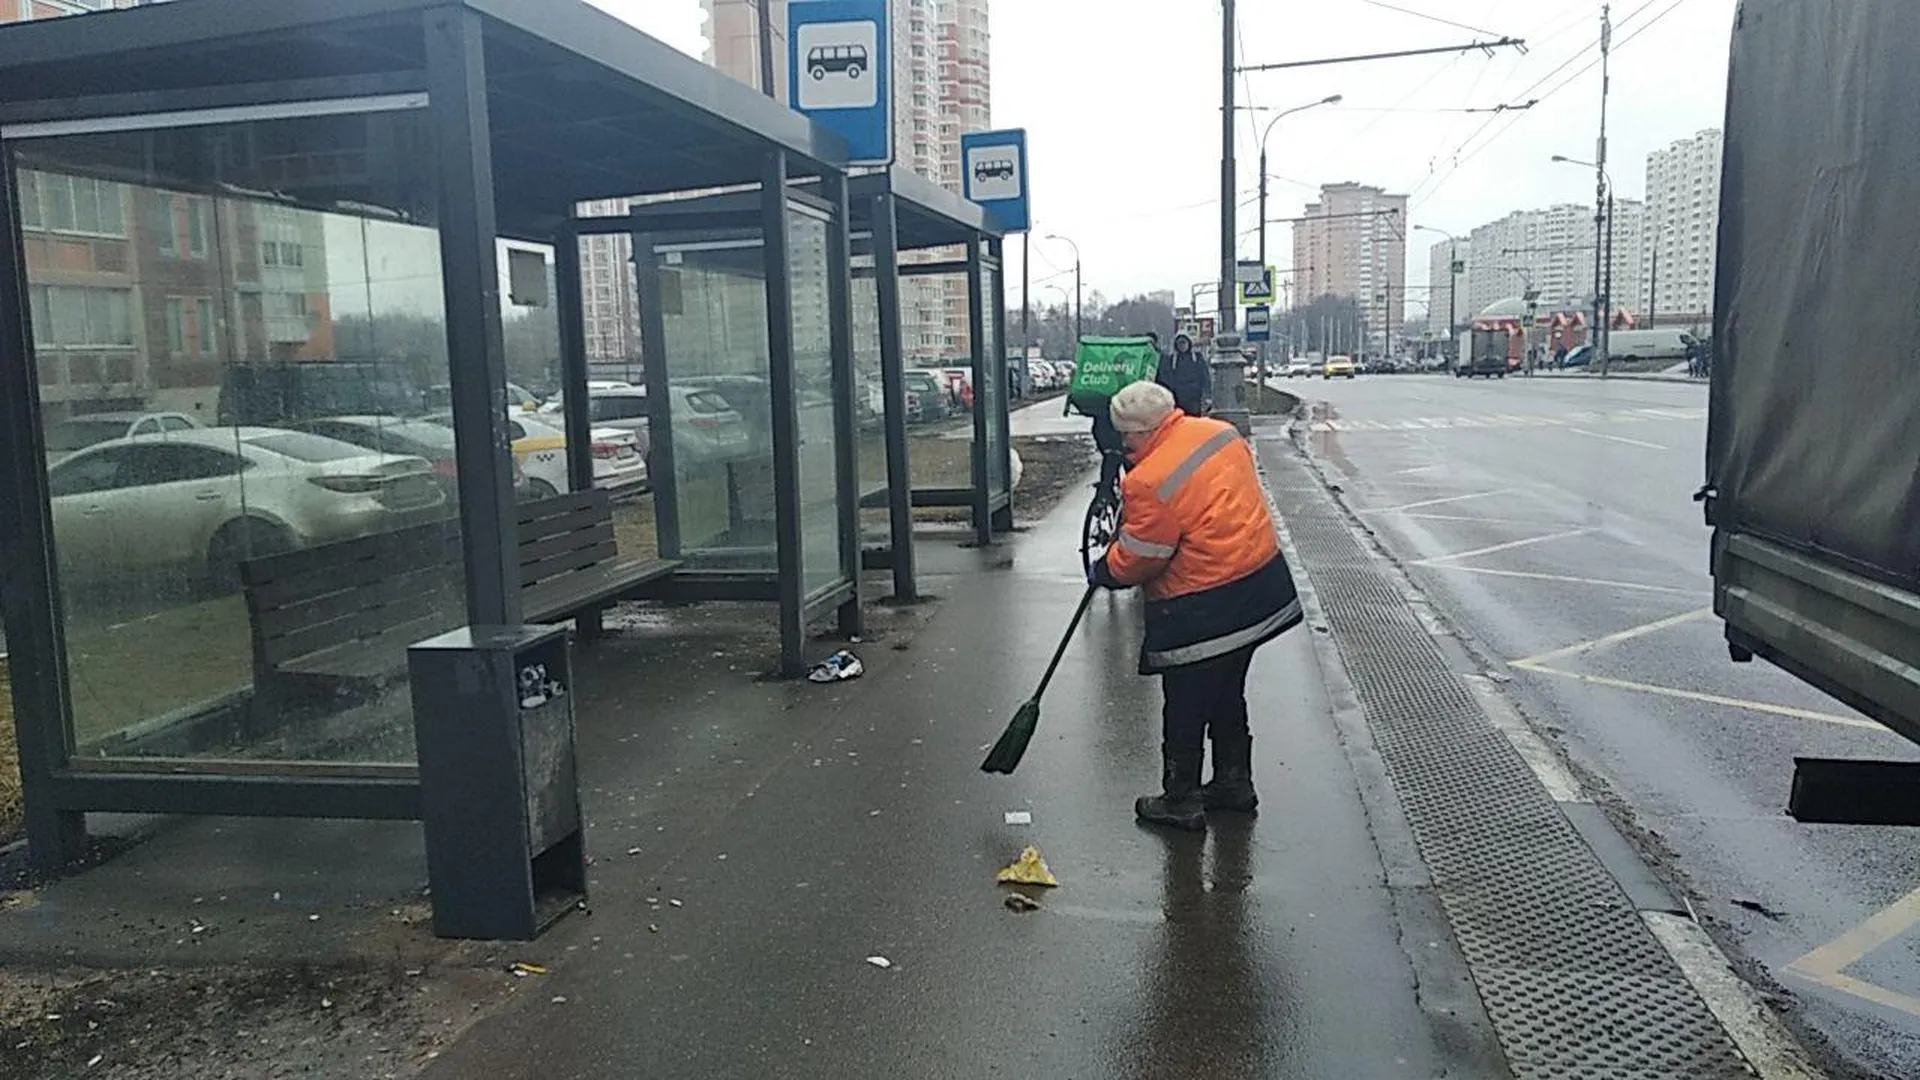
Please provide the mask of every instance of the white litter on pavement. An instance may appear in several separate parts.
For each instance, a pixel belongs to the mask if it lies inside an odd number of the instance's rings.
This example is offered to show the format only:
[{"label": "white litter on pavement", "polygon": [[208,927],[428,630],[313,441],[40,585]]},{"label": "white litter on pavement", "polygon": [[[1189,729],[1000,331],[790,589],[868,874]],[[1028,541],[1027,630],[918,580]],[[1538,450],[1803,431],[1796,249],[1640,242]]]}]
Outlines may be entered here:
[{"label": "white litter on pavement", "polygon": [[882,969],[889,969],[893,966],[890,960],[884,956],[877,955],[866,957],[866,962],[873,966]]},{"label": "white litter on pavement", "polygon": [[1032,825],[1032,813],[1028,811],[1006,811],[1004,817],[1005,825]]}]

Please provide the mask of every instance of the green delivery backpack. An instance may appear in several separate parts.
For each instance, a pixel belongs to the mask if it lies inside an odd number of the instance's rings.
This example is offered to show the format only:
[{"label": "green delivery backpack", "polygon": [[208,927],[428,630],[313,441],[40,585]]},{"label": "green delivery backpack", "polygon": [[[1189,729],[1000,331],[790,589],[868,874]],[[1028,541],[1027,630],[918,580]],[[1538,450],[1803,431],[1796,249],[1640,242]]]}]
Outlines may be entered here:
[{"label": "green delivery backpack", "polygon": [[1153,381],[1157,376],[1160,357],[1151,340],[1143,337],[1085,337],[1080,339],[1067,400],[1073,410],[1088,416],[1103,415],[1113,397],[1123,387],[1137,381]]}]

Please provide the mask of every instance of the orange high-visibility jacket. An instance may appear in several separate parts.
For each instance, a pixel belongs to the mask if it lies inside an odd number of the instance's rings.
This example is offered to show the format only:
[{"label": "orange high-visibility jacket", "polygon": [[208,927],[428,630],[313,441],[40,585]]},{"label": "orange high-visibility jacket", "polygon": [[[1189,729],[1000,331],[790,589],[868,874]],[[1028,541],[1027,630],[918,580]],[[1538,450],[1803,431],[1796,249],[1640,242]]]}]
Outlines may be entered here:
[{"label": "orange high-visibility jacket", "polygon": [[1176,410],[1152,435],[1123,481],[1123,523],[1098,572],[1116,584],[1143,586],[1147,599],[1147,638],[1140,665],[1145,673],[1196,663],[1264,642],[1302,621],[1301,608],[1291,575],[1281,551],[1250,446],[1230,424],[1191,416]]}]

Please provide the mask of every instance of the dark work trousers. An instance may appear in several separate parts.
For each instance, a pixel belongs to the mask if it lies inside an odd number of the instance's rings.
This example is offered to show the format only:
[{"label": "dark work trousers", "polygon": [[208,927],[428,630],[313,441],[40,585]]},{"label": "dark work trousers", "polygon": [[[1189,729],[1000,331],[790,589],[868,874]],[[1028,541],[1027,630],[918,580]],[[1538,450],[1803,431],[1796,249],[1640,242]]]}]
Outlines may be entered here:
[{"label": "dark work trousers", "polygon": [[1163,740],[1169,748],[1201,749],[1208,733],[1217,741],[1244,738],[1248,733],[1248,712],[1245,689],[1254,649],[1249,647],[1203,662],[1162,672],[1163,706]]}]

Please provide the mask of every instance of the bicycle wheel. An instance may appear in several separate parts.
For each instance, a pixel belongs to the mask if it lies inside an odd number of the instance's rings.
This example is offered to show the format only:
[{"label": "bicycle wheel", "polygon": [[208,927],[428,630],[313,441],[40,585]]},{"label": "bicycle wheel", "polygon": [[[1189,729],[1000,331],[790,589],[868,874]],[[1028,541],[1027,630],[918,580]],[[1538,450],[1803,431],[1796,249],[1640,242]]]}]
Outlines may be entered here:
[{"label": "bicycle wheel", "polygon": [[1092,563],[1102,555],[1118,535],[1121,515],[1121,506],[1116,494],[1103,487],[1097,490],[1088,507],[1083,524],[1081,547],[1083,571],[1090,570]]}]

